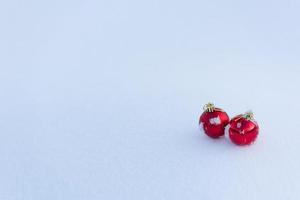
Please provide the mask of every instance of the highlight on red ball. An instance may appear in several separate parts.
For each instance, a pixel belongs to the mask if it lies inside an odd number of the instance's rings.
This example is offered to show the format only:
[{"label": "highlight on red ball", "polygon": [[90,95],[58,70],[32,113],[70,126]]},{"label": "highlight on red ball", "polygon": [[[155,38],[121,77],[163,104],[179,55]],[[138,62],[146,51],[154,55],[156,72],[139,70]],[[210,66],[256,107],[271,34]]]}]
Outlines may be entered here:
[{"label": "highlight on red ball", "polygon": [[229,137],[233,143],[237,144],[238,145],[248,145],[253,143],[256,139],[259,133],[259,127],[257,122],[255,121],[253,113],[251,111],[237,116],[232,119],[231,120],[229,124]]},{"label": "highlight on red ball", "polygon": [[204,111],[200,117],[199,121],[200,129],[207,135],[212,138],[218,138],[221,136],[223,136],[225,132],[225,128],[228,124],[230,119],[225,111],[219,108],[216,108],[213,103],[209,103],[204,106]]}]

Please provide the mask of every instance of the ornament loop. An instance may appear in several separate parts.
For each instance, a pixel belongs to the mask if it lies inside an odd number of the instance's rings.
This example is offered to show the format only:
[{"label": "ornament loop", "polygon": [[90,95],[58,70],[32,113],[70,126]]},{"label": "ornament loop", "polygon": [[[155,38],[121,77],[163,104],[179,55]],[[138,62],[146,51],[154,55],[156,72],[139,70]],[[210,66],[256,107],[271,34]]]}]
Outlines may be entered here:
[{"label": "ornament loop", "polygon": [[212,112],[216,109],[215,108],[214,104],[209,102],[210,103],[208,103],[202,108],[207,112]]}]

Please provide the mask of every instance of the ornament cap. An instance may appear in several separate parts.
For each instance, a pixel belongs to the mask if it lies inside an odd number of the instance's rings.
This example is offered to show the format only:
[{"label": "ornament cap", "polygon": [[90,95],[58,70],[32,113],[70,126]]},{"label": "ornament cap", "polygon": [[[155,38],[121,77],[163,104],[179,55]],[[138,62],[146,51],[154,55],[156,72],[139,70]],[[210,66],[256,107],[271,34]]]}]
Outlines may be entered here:
[{"label": "ornament cap", "polygon": [[252,111],[250,110],[251,111],[247,111],[243,116],[245,119],[250,120],[254,120],[254,115]]},{"label": "ornament cap", "polygon": [[215,109],[215,107],[213,103],[210,102],[206,104],[203,108],[204,111],[209,112],[213,112]]}]

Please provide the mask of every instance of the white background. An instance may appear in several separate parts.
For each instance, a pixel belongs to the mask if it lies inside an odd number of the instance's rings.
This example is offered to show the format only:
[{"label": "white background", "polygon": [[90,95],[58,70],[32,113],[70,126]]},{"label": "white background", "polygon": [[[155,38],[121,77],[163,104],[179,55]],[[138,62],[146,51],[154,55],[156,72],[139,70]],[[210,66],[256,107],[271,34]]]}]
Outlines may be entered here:
[{"label": "white background", "polygon": [[[299,127],[300,97],[299,93],[300,51],[299,1],[259,1],[198,1],[154,0],[150,1],[126,0],[98,1],[94,0],[7,1],[1,0],[0,8],[0,200],[118,200],[168,199],[239,200],[255,199],[292,200],[300,198],[300,134]],[[252,109],[261,128],[257,143],[248,147],[237,147],[226,138],[214,140],[200,134],[197,124],[204,104],[209,101],[226,110],[231,117]]]}]

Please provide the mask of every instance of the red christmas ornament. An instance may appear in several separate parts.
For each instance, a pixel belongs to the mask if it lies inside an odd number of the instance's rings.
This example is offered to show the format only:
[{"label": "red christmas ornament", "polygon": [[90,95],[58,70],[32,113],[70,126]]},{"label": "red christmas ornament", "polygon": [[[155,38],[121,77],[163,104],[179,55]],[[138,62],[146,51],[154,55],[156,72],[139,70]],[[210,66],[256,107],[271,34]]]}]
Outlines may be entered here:
[{"label": "red christmas ornament", "polygon": [[226,112],[219,108],[217,108],[211,103],[209,103],[204,106],[204,111],[202,115],[201,114],[199,122],[201,130],[203,128],[204,133],[210,137],[213,138],[217,138],[224,135],[225,128],[229,122],[229,118]]},{"label": "red christmas ornament", "polygon": [[239,115],[230,120],[229,136],[232,142],[233,142],[238,145],[248,145],[254,142],[258,135],[259,131],[259,127],[257,123],[254,119],[253,114],[252,112],[248,112],[242,115]]}]

